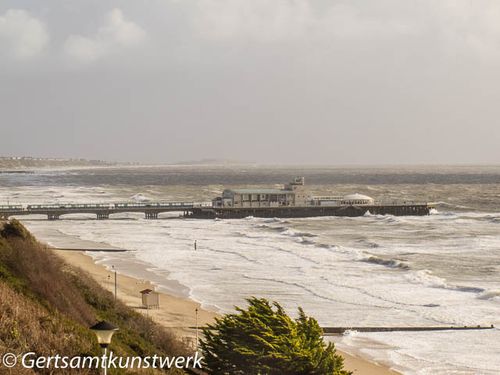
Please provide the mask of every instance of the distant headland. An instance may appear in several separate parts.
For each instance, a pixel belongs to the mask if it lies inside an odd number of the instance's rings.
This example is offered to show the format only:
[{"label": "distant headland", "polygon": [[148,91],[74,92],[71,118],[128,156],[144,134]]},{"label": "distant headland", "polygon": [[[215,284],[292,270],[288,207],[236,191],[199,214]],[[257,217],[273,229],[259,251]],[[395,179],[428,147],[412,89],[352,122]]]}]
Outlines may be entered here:
[{"label": "distant headland", "polygon": [[101,166],[111,166],[120,164],[101,160],[91,160],[80,158],[43,158],[28,156],[0,156],[0,173],[7,173],[5,172],[15,173],[26,169],[33,168],[56,167],[72,167]]}]

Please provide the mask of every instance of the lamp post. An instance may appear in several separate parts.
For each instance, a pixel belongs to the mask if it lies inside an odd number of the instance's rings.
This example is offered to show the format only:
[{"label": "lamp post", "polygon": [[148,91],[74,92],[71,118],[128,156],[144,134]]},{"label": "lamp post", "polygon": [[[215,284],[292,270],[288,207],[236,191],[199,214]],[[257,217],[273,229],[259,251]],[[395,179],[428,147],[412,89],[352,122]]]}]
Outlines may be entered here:
[{"label": "lamp post", "polygon": [[198,343],[199,339],[198,326],[198,308],[195,309],[196,326],[196,339],[195,346],[197,352],[198,350]]},{"label": "lamp post", "polygon": [[114,301],[116,305],[117,295],[117,273],[114,265],[112,265],[112,268],[114,272]]},{"label": "lamp post", "polygon": [[106,321],[101,321],[96,324],[90,327],[90,329],[96,336],[98,342],[100,346],[104,351],[104,367],[103,374],[106,375],[107,373],[107,361],[106,363],[107,356],[107,348],[111,342],[112,337],[115,332],[119,329]]}]

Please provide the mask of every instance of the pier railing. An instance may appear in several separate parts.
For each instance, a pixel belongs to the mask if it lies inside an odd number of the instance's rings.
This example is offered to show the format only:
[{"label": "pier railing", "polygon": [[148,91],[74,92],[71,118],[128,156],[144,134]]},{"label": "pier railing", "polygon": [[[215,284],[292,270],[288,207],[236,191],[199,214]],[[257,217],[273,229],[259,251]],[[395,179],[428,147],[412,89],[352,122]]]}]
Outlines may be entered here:
[{"label": "pier railing", "polygon": [[113,203],[64,203],[42,204],[14,205],[0,205],[0,218],[7,218],[11,216],[26,215],[46,215],[51,220],[58,219],[60,216],[68,214],[96,214],[98,219],[108,219],[110,214],[121,213],[128,213],[141,212],[145,214],[147,219],[157,218],[159,213],[178,211],[186,213],[191,210],[212,207],[212,202],[117,202]]}]

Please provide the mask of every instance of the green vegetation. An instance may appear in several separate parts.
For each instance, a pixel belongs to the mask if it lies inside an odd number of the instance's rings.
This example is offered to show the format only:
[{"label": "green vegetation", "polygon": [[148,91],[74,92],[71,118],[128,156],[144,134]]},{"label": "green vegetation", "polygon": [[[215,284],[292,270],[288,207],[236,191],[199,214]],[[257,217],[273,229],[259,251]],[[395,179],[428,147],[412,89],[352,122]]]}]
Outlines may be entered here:
[{"label": "green vegetation", "polygon": [[251,298],[247,309],[237,308],[237,314],[229,314],[217,319],[215,323],[204,329],[204,338],[200,345],[206,362],[204,368],[209,374],[246,375],[255,375],[259,374],[276,375],[286,374],[291,375],[346,375],[351,373],[343,369],[343,358],[337,354],[333,344],[325,344],[322,338],[322,331],[315,319],[306,316],[301,308],[299,311],[299,317],[295,320],[289,317],[278,303],[271,303],[264,299]]},{"label": "green vegetation", "polygon": [[[17,354],[32,351],[44,356],[59,354],[68,356],[89,355],[99,355],[101,351],[93,334],[88,330],[89,326],[100,320],[107,320],[120,329],[113,339],[110,349],[117,355],[125,356],[168,355],[193,355],[170,332],[120,302],[115,303],[112,294],[102,288],[85,273],[68,265],[43,245],[39,244],[18,221],[0,223],[0,353],[13,352]],[[34,373],[16,368],[15,373],[27,374]],[[75,370],[60,371],[56,373],[75,373]],[[124,372],[110,370],[109,375]],[[99,373],[94,370],[80,373]],[[141,371],[141,374],[153,372]],[[176,373],[173,369],[170,373]]]}]

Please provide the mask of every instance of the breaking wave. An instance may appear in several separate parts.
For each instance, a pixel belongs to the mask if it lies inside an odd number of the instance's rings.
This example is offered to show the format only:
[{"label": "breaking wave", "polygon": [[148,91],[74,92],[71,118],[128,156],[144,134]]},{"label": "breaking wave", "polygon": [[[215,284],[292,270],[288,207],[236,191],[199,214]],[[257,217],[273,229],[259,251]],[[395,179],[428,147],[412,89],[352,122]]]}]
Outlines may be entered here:
[{"label": "breaking wave", "polygon": [[425,269],[423,270],[416,271],[407,275],[407,280],[413,283],[422,284],[429,287],[435,288],[439,288],[456,291],[469,293],[473,293],[477,294],[486,292],[484,288],[471,286],[464,286],[448,284],[445,279],[432,275],[431,271]]},{"label": "breaking wave", "polygon": [[473,208],[468,206],[456,204],[451,203],[443,201],[437,201],[439,202],[435,202],[429,203],[433,206],[440,207],[444,207],[453,209],[464,210],[473,210]]},{"label": "breaking wave", "polygon": [[281,233],[283,234],[292,237],[317,237],[317,235],[307,232],[297,232],[291,229],[288,229],[288,228]]},{"label": "breaking wave", "polygon": [[485,290],[487,291],[483,291],[478,297],[478,299],[486,300],[499,299],[500,299],[500,290]]},{"label": "breaking wave", "polygon": [[363,262],[379,265],[380,265],[392,268],[397,268],[405,270],[409,270],[410,266],[407,264],[403,262],[393,259],[385,259],[375,256],[370,256],[370,257],[362,259],[360,260]]},{"label": "breaking wave", "polygon": [[130,199],[137,202],[146,202],[151,200],[145,196],[145,195],[141,193],[136,193],[138,194],[133,195]]},{"label": "breaking wave", "polygon": [[377,243],[372,241],[370,241],[366,239],[361,239],[357,241],[356,242],[365,247],[370,248],[378,248],[381,246]]}]

